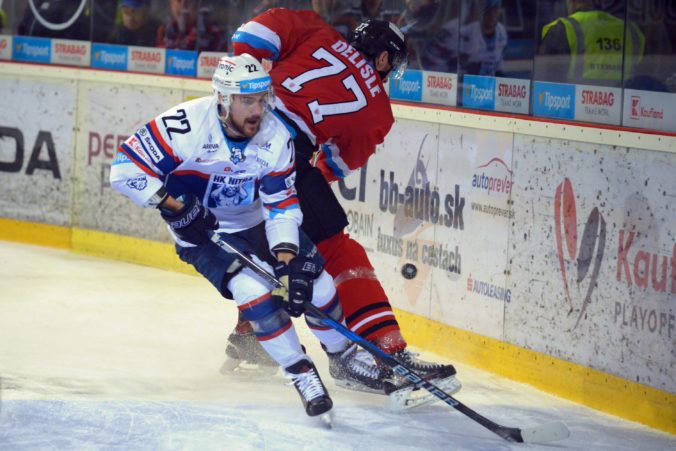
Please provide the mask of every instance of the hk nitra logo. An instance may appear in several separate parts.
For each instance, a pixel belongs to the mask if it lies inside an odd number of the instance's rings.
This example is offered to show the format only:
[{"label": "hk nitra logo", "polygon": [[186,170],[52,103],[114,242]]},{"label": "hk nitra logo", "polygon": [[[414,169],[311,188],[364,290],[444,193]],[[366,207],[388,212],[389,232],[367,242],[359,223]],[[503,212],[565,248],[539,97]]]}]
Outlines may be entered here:
[{"label": "hk nitra logo", "polygon": [[148,183],[146,178],[145,176],[141,176],[136,178],[127,180],[126,184],[129,188],[134,189],[141,191],[145,189],[146,188]]},{"label": "hk nitra logo", "polygon": [[[604,253],[606,236],[606,224],[597,207],[592,210],[586,221],[581,239],[578,239],[578,228],[575,198],[570,180],[566,178],[556,189],[554,207],[555,233],[557,254],[567,303],[569,308],[569,315],[579,308],[579,314],[574,327],[576,328],[584,314],[591,300],[591,295],[596,285]],[[580,293],[574,296],[573,292]]]},{"label": "hk nitra logo", "polygon": [[230,160],[235,164],[239,164],[239,163],[244,161],[245,160],[245,156],[241,148],[233,147],[230,150]]}]

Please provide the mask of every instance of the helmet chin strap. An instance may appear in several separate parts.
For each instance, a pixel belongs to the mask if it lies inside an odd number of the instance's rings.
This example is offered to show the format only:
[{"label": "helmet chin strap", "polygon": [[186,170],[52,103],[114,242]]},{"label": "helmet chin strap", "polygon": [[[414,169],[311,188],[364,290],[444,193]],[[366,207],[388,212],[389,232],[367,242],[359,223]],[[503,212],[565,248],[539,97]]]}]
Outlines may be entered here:
[{"label": "helmet chin strap", "polygon": [[[237,139],[238,138],[245,137],[244,133],[232,122],[229,112],[225,106],[219,100],[218,107],[218,115],[226,133],[229,137]],[[223,114],[224,110],[227,113]]]}]

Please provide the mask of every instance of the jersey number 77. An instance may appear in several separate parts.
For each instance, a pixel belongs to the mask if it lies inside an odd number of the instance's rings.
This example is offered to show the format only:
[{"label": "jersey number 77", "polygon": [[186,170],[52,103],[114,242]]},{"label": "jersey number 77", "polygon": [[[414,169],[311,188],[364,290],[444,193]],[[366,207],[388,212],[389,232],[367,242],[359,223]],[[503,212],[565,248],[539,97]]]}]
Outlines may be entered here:
[{"label": "jersey number 77", "polygon": [[[351,92],[357,100],[328,104],[322,104],[315,100],[311,101],[307,105],[312,115],[313,123],[318,124],[322,122],[325,116],[347,114],[356,112],[366,107],[368,102],[354,75],[350,74],[341,81],[346,90]],[[282,86],[291,92],[296,93],[303,89],[303,85],[314,80],[339,74],[347,69],[347,66],[339,59],[324,48],[319,48],[311,56],[319,61],[326,61],[329,65],[306,71],[295,77],[288,77],[282,82]]]}]

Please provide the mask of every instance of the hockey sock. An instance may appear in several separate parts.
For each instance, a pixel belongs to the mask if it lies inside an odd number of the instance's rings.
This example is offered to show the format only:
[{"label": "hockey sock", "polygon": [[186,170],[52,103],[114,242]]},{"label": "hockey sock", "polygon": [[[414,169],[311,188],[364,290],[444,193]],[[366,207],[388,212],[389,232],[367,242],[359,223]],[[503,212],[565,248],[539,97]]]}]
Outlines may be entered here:
[{"label": "hockey sock", "polygon": [[[325,271],[314,281],[312,303],[334,320],[345,325],[344,318],[338,295],[335,288],[332,278]],[[319,340],[327,351],[333,353],[344,350],[348,344],[348,340],[341,334],[329,327],[324,326],[321,321],[310,314],[305,315],[306,322],[312,332]]]},{"label": "hockey sock", "polygon": [[397,322],[388,299],[379,281],[364,249],[360,244],[342,231],[330,238],[319,243],[318,248],[325,260],[325,269],[334,278],[348,327],[368,340],[377,344],[381,338],[386,344],[391,333],[394,338],[393,345],[384,344],[388,347],[393,346],[406,348],[406,343],[402,336]]}]

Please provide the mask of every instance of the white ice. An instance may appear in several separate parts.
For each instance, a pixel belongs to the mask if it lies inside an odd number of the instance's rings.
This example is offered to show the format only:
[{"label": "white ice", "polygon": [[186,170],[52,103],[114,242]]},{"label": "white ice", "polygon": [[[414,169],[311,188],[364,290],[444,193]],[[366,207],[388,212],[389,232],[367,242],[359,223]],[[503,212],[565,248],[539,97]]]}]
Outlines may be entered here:
[{"label": "white ice", "polygon": [[271,378],[248,380],[218,373],[224,358],[225,340],[237,319],[234,303],[222,299],[206,281],[198,277],[85,256],[65,251],[0,241],[0,450],[72,449],[254,450],[473,450],[536,449],[657,450],[676,449],[675,437],[550,396],[530,387],[454,362],[464,386],[457,399],[504,426],[524,427],[562,419],[571,430],[571,438],[547,446],[508,443],[445,404],[437,403],[404,413],[389,412],[384,396],[351,392],[335,387],[328,374],[325,357],[302,322],[295,322],[301,338],[316,361],[335,402],[334,430],[323,429],[306,416],[295,391],[279,373]]}]

